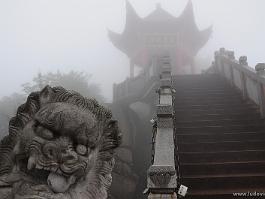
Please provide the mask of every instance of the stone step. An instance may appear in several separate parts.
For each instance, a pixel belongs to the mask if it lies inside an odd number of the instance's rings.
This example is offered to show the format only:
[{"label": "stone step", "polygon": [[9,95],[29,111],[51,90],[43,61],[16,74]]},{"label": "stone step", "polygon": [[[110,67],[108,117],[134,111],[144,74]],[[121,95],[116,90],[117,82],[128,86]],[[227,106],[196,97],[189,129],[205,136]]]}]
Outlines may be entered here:
[{"label": "stone step", "polygon": [[258,118],[246,119],[221,119],[221,118],[218,120],[204,120],[203,116],[202,115],[200,120],[186,121],[180,121],[179,119],[175,119],[175,125],[177,128],[186,127],[196,127],[211,126],[215,126],[234,125],[242,125],[240,124],[249,125],[258,125],[263,123],[265,126],[265,120],[263,119]]},{"label": "stone step", "polygon": [[[173,85],[179,86],[180,85],[187,85],[196,86],[198,84],[204,84],[208,86],[221,84],[224,85],[231,85],[227,82],[223,81],[223,79],[215,79],[209,78],[201,79],[197,78],[199,79],[193,78],[189,79],[173,78],[172,77],[173,83]],[[208,83],[211,82],[211,84]]]},{"label": "stone step", "polygon": [[[173,79],[173,85],[179,86],[180,85],[187,85],[196,86],[198,84],[204,84],[208,86],[217,85],[221,84],[224,85],[230,85],[230,83],[228,82],[223,81],[223,79],[219,78],[220,79],[208,78],[203,79],[197,78],[198,79],[194,78],[188,79],[174,78],[173,76],[172,81]],[[210,82],[211,84],[208,83]]]},{"label": "stone step", "polygon": [[[205,83],[210,86],[210,85],[217,84],[221,84],[219,83],[230,85],[230,83],[226,81],[225,82],[223,78],[215,77],[197,77],[199,78],[194,77],[190,78],[184,77],[179,77],[173,76],[172,79],[174,84],[178,85],[181,84],[189,84],[194,85],[194,83]],[[208,83],[211,82],[211,84]]]},{"label": "stone step", "polygon": [[235,93],[233,89],[223,89],[215,90],[209,89],[203,88],[205,89],[188,89],[181,91],[176,89],[176,93],[175,91],[174,96],[177,97],[181,98],[183,96],[188,96],[186,97],[193,96],[202,96],[207,97],[208,95],[211,96],[222,96],[226,95],[237,96],[241,96],[241,93],[236,92]]},{"label": "stone step", "polygon": [[194,108],[190,108],[186,106],[187,107],[182,107],[178,109],[174,109],[175,115],[196,115],[201,114],[199,115],[206,114],[221,114],[225,117],[228,115],[234,115],[235,113],[238,114],[246,115],[249,113],[257,113],[258,111],[258,109],[253,107],[247,107],[249,106],[243,107],[224,107],[220,108],[208,109],[204,108],[204,109],[197,107],[199,108],[192,107]]},{"label": "stone step", "polygon": [[189,187],[187,198],[198,199],[204,199],[233,198],[233,192],[259,191],[264,192],[265,184],[265,120],[260,119],[259,108],[252,102],[243,99],[241,92],[233,88],[227,80],[215,74],[212,75],[186,75],[173,77],[173,86],[176,92],[173,96],[174,104],[175,141],[177,146],[176,155],[176,159],[179,164],[180,177],[179,183]]},{"label": "stone step", "polygon": [[186,90],[181,88],[186,87],[189,89],[194,89],[211,88],[212,90],[217,89],[221,88],[219,87],[223,87],[232,88],[232,86],[228,83],[221,80],[216,81],[214,82],[210,80],[202,80],[204,81],[198,80],[186,80],[188,81],[172,79],[172,85],[177,88],[180,88],[179,91],[180,90]]},{"label": "stone step", "polygon": [[[187,85],[189,84],[183,85],[185,84],[174,85],[173,83],[172,87],[176,90],[175,96],[176,95],[179,93],[185,92],[189,91],[189,92],[193,91],[197,92],[197,91],[202,93],[206,92],[204,93],[210,92],[214,90],[224,92],[230,92],[232,88],[230,85],[222,84],[217,85],[217,84],[212,85],[202,84],[194,83],[191,85]],[[236,91],[234,94],[238,94]]]},{"label": "stone step", "polygon": [[221,142],[230,141],[252,141],[265,140],[265,134],[263,130],[256,132],[251,132],[245,131],[247,132],[240,132],[226,133],[220,132],[222,133],[217,132],[205,133],[207,132],[197,133],[199,132],[192,133],[188,133],[176,134],[176,138],[177,142],[184,143],[186,142],[191,143],[210,142],[214,142],[217,140]]},{"label": "stone step", "polygon": [[213,162],[209,163],[196,163],[184,164],[180,163],[180,167],[181,175],[185,177],[193,176],[198,175],[235,175],[257,173],[262,173],[264,172],[265,164],[265,160],[263,161],[257,161],[235,162],[231,162],[217,163]]},{"label": "stone step", "polygon": [[[235,187],[230,189],[231,188],[222,189],[222,187],[218,188],[219,189],[203,190],[199,190],[189,189],[188,193],[185,197],[185,199],[225,199],[242,198],[247,199],[260,198],[264,197],[264,193],[265,187],[259,186],[261,187],[243,188],[239,188]],[[258,196],[257,195],[257,194],[263,194]],[[241,195],[245,194],[245,196],[243,196]]]},{"label": "stone step", "polygon": [[260,119],[260,113],[259,113],[256,111],[245,114],[240,114],[236,113],[228,114],[219,114],[215,113],[211,114],[188,114],[183,115],[177,114],[174,116],[175,119],[181,122],[189,121],[187,122],[189,122],[201,120],[230,120],[228,119],[235,120],[247,120],[251,119],[255,120],[256,119]]},{"label": "stone step", "polygon": [[181,79],[185,80],[190,79],[205,79],[209,78],[207,79],[212,78],[216,79],[218,78],[223,80],[225,78],[223,77],[218,74],[186,74],[184,75],[173,75],[172,77],[175,79]]},{"label": "stone step", "polygon": [[232,125],[208,126],[198,126],[180,127],[176,127],[176,133],[187,133],[198,132],[196,133],[205,132],[210,132],[208,133],[215,132],[225,133],[228,132],[237,132],[252,131],[265,130],[265,126],[262,122],[262,124],[250,125],[250,124]]},{"label": "stone step", "polygon": [[217,163],[227,162],[238,161],[236,162],[245,161],[261,161],[265,160],[265,149],[261,150],[255,150],[235,151],[231,151],[215,152],[209,151],[211,152],[177,152],[176,156],[180,159],[179,160],[182,164],[185,163],[204,163],[219,162]]},{"label": "stone step", "polygon": [[225,103],[216,104],[218,103],[201,104],[187,104],[183,103],[183,105],[178,107],[174,106],[174,110],[177,111],[185,109],[186,111],[193,110],[217,110],[217,112],[220,109],[228,110],[226,109],[233,110],[250,108],[254,108],[256,107],[252,106],[246,104],[240,103],[232,104],[234,103],[229,103],[223,104]]},{"label": "stone step", "polygon": [[178,151],[183,152],[210,152],[208,151],[214,152],[231,151],[258,150],[263,150],[265,145],[265,140],[249,141],[228,141],[220,142],[217,140],[214,142],[205,142],[193,143],[189,143],[177,142],[178,146]]},{"label": "stone step", "polygon": [[[230,102],[222,100],[206,100],[202,102],[199,101],[201,100],[197,100],[197,102],[190,103],[187,101],[182,102],[184,103],[178,102],[174,102],[174,108],[176,111],[180,109],[187,108],[188,111],[190,107],[191,108],[202,109],[206,110],[204,109],[208,108],[215,108],[217,109],[230,107],[239,108],[247,107],[252,108],[256,108],[258,107],[250,103],[246,103],[238,101],[230,101]],[[196,100],[195,98],[194,100]]]},{"label": "stone step", "polygon": [[216,97],[210,98],[206,97],[208,98],[188,98],[180,99],[176,98],[174,102],[174,105],[176,108],[177,109],[183,105],[183,104],[188,105],[203,105],[212,103],[215,104],[235,104],[248,105],[252,106],[254,105],[250,102],[246,102],[240,98],[238,97],[234,97],[230,99],[224,98],[226,97],[222,98]]},{"label": "stone step", "polygon": [[265,173],[259,173],[261,174],[252,173],[254,174],[242,175],[243,174],[237,175],[226,175],[204,176],[198,176],[196,175],[192,177],[182,177],[181,179],[181,183],[190,188],[189,191],[190,192],[194,194],[195,192],[202,191],[215,190],[215,193],[216,192],[227,189],[233,190],[234,189],[246,190],[256,188],[263,188],[265,183]]},{"label": "stone step", "polygon": [[204,92],[206,92],[210,94],[213,93],[213,94],[218,93],[224,93],[224,92],[232,94],[242,95],[241,91],[235,90],[230,86],[225,87],[225,89],[221,88],[223,89],[217,88],[213,88],[201,87],[203,88],[195,87],[193,86],[187,89],[180,89],[181,87],[177,85],[176,85],[178,89],[175,95],[178,96],[183,96],[178,94],[191,94],[196,93],[200,95],[201,94]]}]

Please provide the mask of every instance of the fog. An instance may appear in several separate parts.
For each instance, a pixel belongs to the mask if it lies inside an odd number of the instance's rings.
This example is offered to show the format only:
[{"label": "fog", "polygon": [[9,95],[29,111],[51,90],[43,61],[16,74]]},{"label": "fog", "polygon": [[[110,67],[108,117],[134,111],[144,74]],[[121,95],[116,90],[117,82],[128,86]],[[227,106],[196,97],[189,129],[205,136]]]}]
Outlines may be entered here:
[{"label": "fog", "polygon": [[[39,72],[45,73],[49,71],[55,72],[59,70],[65,72],[72,70],[84,71],[93,75],[92,81],[101,85],[104,96],[110,101],[112,97],[112,84],[123,81],[129,75],[128,58],[124,54],[114,47],[108,38],[107,32],[108,28],[119,33],[123,31],[125,20],[125,0],[10,0],[0,0],[0,70],[0,97],[21,91],[21,84],[30,81]],[[265,62],[264,47],[265,41],[264,37],[265,33],[264,14],[265,1],[261,0],[193,0],[194,10],[197,25],[201,30],[213,24],[213,34],[206,46],[200,52],[197,56],[210,61],[213,57],[213,52],[221,47],[234,50],[237,57],[241,55],[247,55],[249,64],[253,66],[258,62]],[[140,17],[144,17],[155,9],[157,3],[161,3],[162,7],[175,16],[180,15],[188,0],[129,0]]]}]

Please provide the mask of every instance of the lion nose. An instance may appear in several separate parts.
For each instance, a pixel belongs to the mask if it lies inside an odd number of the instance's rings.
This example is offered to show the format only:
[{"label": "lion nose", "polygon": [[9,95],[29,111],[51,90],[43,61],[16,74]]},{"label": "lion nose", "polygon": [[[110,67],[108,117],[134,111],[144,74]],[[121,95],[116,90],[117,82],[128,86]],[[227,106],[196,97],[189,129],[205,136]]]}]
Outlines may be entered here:
[{"label": "lion nose", "polygon": [[77,155],[73,150],[68,149],[66,150],[62,150],[60,156],[61,154],[61,159],[63,162],[72,163],[76,162],[78,158]]},{"label": "lion nose", "polygon": [[55,160],[57,159],[59,154],[58,148],[59,147],[55,145],[57,144],[52,143],[48,143],[44,145],[43,149],[43,153],[50,159]]}]

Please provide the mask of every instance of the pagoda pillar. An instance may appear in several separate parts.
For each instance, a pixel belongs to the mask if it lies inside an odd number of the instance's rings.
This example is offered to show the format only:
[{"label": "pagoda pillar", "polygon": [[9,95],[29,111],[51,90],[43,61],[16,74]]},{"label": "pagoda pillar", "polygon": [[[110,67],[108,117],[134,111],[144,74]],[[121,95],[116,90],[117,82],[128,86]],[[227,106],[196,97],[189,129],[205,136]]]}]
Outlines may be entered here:
[{"label": "pagoda pillar", "polygon": [[130,78],[134,78],[134,69],[135,65],[132,59],[130,59]]}]

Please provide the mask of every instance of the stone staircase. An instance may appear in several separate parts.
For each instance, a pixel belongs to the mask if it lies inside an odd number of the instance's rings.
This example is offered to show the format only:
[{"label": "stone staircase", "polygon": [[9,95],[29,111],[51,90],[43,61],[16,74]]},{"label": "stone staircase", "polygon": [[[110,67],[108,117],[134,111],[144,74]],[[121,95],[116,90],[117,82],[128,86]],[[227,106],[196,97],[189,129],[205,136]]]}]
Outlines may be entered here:
[{"label": "stone staircase", "polygon": [[174,114],[176,150],[176,165],[178,165],[179,179],[179,183],[189,187],[187,198],[216,199],[220,198],[224,199],[229,198],[233,198],[233,193],[240,192],[265,192],[265,122],[260,117],[257,106],[250,101],[244,101],[239,91],[231,86],[227,80],[216,74],[204,74],[202,75],[185,75],[173,77],[173,86],[177,92],[174,95]]}]

